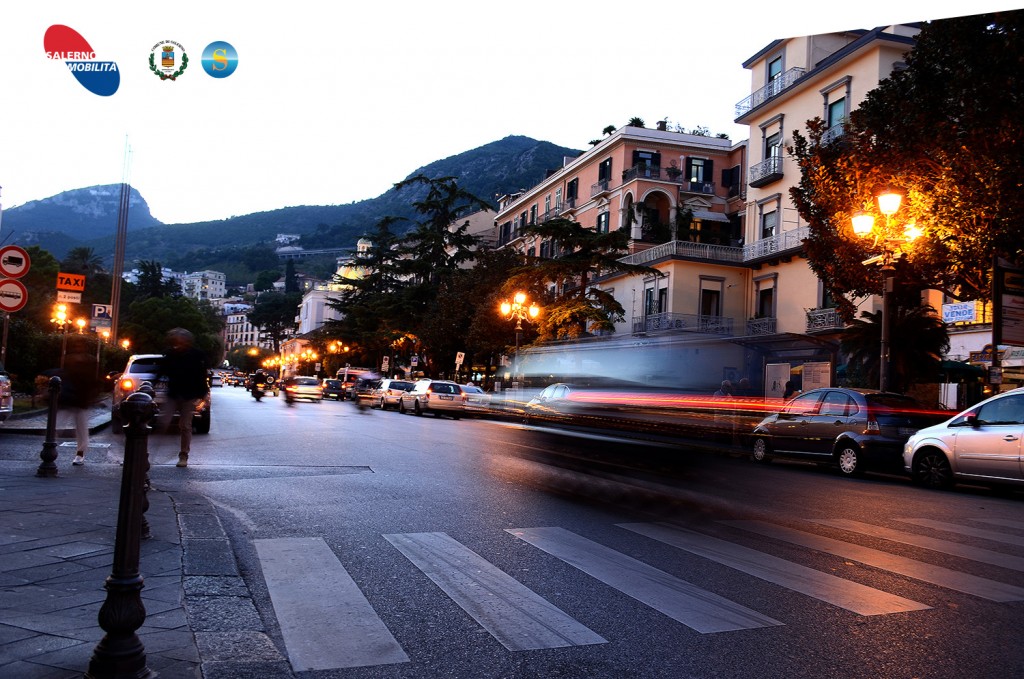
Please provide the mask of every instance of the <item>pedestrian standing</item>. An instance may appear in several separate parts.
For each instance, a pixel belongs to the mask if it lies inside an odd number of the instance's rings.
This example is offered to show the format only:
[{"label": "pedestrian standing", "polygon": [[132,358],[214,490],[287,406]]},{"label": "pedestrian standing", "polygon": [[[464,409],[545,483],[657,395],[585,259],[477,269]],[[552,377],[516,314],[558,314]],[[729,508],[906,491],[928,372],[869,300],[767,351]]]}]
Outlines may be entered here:
[{"label": "pedestrian standing", "polygon": [[166,431],[175,413],[179,414],[180,447],[177,467],[187,467],[192,437],[192,421],[197,401],[205,396],[208,390],[206,357],[204,353],[195,347],[193,334],[184,328],[174,328],[167,333],[168,348],[157,378],[167,380],[167,398],[165,407],[159,412],[159,430]]},{"label": "pedestrian standing", "polygon": [[67,352],[64,359],[64,368],[62,372],[61,390],[59,398],[60,405],[68,409],[73,418],[77,447],[77,452],[71,464],[78,466],[83,465],[89,445],[89,417],[98,393],[97,360],[89,349],[87,339],[81,335],[69,335],[67,339]]}]

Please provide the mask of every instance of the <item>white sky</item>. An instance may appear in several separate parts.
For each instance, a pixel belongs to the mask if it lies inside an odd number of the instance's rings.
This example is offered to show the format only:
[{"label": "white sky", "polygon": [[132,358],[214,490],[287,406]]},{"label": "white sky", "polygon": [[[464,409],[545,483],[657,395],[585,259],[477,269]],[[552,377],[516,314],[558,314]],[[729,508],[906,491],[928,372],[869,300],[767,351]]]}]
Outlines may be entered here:
[{"label": "white sky", "polygon": [[[750,93],[750,74],[740,64],[776,38],[1018,8],[1021,0],[866,0],[840,5],[807,0],[715,2],[571,0],[392,2],[149,2],[49,0],[5,3],[0,15],[0,199],[7,208],[76,188],[121,182],[126,140],[131,149],[130,181],[147,200],[155,217],[166,223],[195,222],[291,206],[340,204],[376,197],[420,166],[516,133],[581,150],[609,124],[619,127],[635,115],[652,125],[664,117],[689,129],[700,125],[742,141],[749,133],[732,122],[734,105]],[[44,58],[43,35],[51,24],[65,24],[82,34],[101,59],[117,61],[122,78],[114,96],[98,97],[79,85],[63,63]],[[151,47],[164,39],[182,44],[191,64],[178,81],[160,81],[147,67]],[[208,77],[199,62],[204,46],[219,39],[233,44],[240,57],[236,72],[224,80]]]}]

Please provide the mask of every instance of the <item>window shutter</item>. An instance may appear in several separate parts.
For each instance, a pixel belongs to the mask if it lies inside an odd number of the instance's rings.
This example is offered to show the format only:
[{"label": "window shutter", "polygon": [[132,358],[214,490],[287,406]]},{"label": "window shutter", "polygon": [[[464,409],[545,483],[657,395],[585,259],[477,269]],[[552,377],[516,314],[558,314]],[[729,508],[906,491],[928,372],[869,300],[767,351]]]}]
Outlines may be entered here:
[{"label": "window shutter", "polygon": [[713,169],[714,167],[713,160],[707,158],[704,162],[705,169],[704,172],[704,178],[705,182],[712,181],[713,179]]},{"label": "window shutter", "polygon": [[661,153],[654,153],[651,162],[654,167],[661,167]]},{"label": "window shutter", "polygon": [[633,166],[637,165],[640,160],[640,151],[636,150],[633,150],[632,155],[632,166]]}]

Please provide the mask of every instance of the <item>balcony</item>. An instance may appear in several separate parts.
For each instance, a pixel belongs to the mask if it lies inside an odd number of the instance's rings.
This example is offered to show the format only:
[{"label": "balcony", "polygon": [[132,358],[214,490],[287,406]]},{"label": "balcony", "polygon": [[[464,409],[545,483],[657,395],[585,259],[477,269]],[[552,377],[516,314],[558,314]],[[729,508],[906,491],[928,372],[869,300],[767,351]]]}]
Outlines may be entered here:
[{"label": "balcony", "polygon": [[655,246],[639,252],[623,257],[619,261],[629,264],[644,265],[660,260],[675,256],[714,262],[725,262],[739,264],[743,262],[744,248],[677,240]]},{"label": "balcony", "polygon": [[746,334],[749,336],[760,336],[776,334],[777,323],[777,319],[773,317],[771,318],[757,318],[749,319],[746,324]]},{"label": "balcony", "polygon": [[610,179],[603,179],[591,186],[591,198],[595,198],[610,191]]},{"label": "balcony", "polygon": [[673,313],[658,313],[633,318],[633,334],[658,333],[679,333],[686,332],[702,334],[727,335],[732,335],[733,319],[728,317]]},{"label": "balcony", "polygon": [[555,207],[542,213],[538,222],[542,224],[556,218],[562,214],[564,214],[560,204]]},{"label": "balcony", "polygon": [[639,164],[626,170],[622,174],[623,184],[638,179],[648,179],[659,180],[663,177],[660,166],[642,165]]},{"label": "balcony", "polygon": [[782,156],[772,156],[750,167],[749,172],[749,187],[758,188],[779,180],[783,179],[783,160]]},{"label": "balcony", "polygon": [[574,197],[569,197],[564,200],[557,208],[559,210],[559,214],[565,214],[572,211],[576,209],[576,203],[577,199]]},{"label": "balcony", "polygon": [[714,182],[702,182],[682,181],[680,189],[683,192],[707,195],[714,195],[716,186]]},{"label": "balcony", "polygon": [[820,142],[822,146],[829,145],[842,138],[844,134],[844,123],[839,123],[827,129],[823,134]]},{"label": "balcony", "polygon": [[735,107],[735,116],[737,120],[753,109],[789,88],[799,80],[805,73],[805,68],[793,68],[788,70],[775,79],[740,102]]},{"label": "balcony", "polygon": [[746,245],[742,248],[744,261],[758,260],[801,248],[803,242],[810,234],[810,227],[802,227],[784,232],[762,239]]},{"label": "balcony", "polygon": [[808,309],[806,313],[807,322],[805,331],[809,334],[841,330],[846,326],[835,308],[820,308],[818,309]]}]

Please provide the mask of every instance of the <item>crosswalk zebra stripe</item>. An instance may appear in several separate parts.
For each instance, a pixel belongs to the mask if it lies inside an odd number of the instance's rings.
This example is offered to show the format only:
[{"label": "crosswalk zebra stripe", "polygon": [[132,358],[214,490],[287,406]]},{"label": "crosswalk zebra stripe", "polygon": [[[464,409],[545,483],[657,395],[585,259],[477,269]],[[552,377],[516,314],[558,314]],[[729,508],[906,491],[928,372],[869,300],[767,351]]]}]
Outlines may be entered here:
[{"label": "crosswalk zebra stripe", "polygon": [[693,531],[661,524],[618,524],[619,526],[767,581],[862,615],[878,615],[928,609],[929,606],[812,569],[774,556]]},{"label": "crosswalk zebra stripe", "polygon": [[1006,519],[992,518],[972,518],[972,520],[1016,529],[1020,530],[1024,530],[1024,522]]},{"label": "crosswalk zebra stripe", "polygon": [[972,537],[976,537],[998,542],[1020,546],[1024,546],[1024,537],[1005,533],[934,520],[921,518],[898,518],[897,521]]},{"label": "crosswalk zebra stripe", "polygon": [[1024,558],[1005,553],[988,550],[971,545],[911,533],[846,519],[811,519],[816,523],[870,536],[919,547],[940,553],[956,556],[1013,570],[1024,572]]},{"label": "crosswalk zebra stripe", "polygon": [[761,521],[739,521],[723,521],[722,523],[762,535],[806,547],[950,589],[994,601],[1001,602],[1024,600],[1024,588],[1018,587],[882,551],[798,530]]},{"label": "crosswalk zebra stripe", "polygon": [[619,552],[561,528],[552,527],[506,529],[509,533],[554,556],[608,585],[701,633],[721,632],[781,625],[783,623],[682,580]]},{"label": "crosswalk zebra stripe", "polygon": [[328,545],[320,538],[279,538],[254,540],[268,589],[292,667],[300,672],[408,662],[409,658],[378,616]]},{"label": "crosswalk zebra stripe", "polygon": [[512,651],[541,649],[607,643],[604,639],[445,533],[384,534],[384,537],[505,647]]}]

